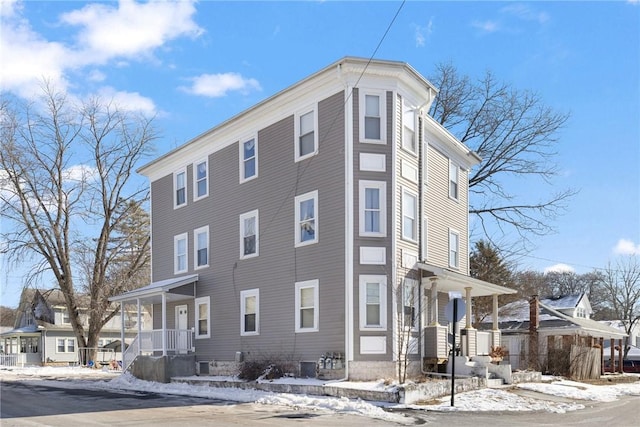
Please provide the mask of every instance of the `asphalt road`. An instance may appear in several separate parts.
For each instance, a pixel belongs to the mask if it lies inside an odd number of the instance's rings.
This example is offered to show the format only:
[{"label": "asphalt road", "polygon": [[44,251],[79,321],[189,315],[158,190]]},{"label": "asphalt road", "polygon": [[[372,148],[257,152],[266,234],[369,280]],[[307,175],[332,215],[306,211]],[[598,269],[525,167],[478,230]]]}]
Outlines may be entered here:
[{"label": "asphalt road", "polygon": [[[328,411],[302,409],[190,397],[131,391],[103,391],[62,388],[26,380],[4,381],[0,381],[0,423],[1,427],[20,426],[194,426],[350,426],[387,426],[391,423],[362,416],[339,414]],[[594,403],[584,402],[586,409],[559,414],[542,412],[456,412],[446,413],[409,410],[398,411],[405,415],[403,425],[420,425],[470,427],[566,426],[587,427],[640,427],[640,396],[628,396],[610,403]]]}]

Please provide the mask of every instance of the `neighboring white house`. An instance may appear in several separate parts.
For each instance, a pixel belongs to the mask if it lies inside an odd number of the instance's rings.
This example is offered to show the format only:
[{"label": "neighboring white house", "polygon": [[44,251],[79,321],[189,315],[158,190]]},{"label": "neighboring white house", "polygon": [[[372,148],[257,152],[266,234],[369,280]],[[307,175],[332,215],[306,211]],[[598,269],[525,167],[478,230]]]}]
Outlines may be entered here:
[{"label": "neighboring white house", "polygon": [[[0,334],[0,348],[2,352],[0,359],[0,365],[7,366],[73,365],[80,363],[80,352],[84,350],[79,347],[69,319],[61,291],[54,289],[26,289],[22,291],[14,328]],[[102,362],[107,363],[114,359],[121,360],[121,352],[103,347],[121,339],[121,316],[116,316],[104,325],[97,346],[100,350],[94,363]],[[138,316],[135,311],[125,314],[125,344],[134,338],[137,327]],[[141,310],[142,329],[150,328],[151,318],[147,310]],[[80,319],[88,328],[86,308],[80,307]],[[79,300],[86,302],[86,298],[80,296]]]}]

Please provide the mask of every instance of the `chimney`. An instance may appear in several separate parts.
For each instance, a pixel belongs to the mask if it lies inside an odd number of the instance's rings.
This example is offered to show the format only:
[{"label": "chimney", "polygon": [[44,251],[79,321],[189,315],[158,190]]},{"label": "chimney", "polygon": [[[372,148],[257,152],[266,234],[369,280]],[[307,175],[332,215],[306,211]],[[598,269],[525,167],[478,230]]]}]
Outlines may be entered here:
[{"label": "chimney", "polygon": [[533,295],[529,301],[530,305],[530,309],[529,326],[530,333],[537,332],[539,327],[539,299],[538,295]]},{"label": "chimney", "polygon": [[538,339],[539,317],[540,310],[539,309],[539,300],[538,295],[533,295],[529,301],[530,305],[529,332],[529,350],[528,365],[529,369],[538,370],[539,366],[539,361],[538,354],[539,348]]}]

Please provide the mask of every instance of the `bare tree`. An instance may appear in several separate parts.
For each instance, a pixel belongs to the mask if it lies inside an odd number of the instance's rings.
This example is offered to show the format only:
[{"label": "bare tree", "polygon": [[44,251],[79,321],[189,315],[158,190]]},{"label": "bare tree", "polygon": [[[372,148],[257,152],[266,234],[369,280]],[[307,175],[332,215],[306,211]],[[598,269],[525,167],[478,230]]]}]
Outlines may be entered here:
[{"label": "bare tree", "polygon": [[629,255],[631,256],[619,258],[615,263],[609,263],[604,273],[602,284],[606,294],[606,300],[617,320],[621,320],[624,324],[626,334],[630,334],[635,325],[640,321],[640,258],[636,255]]},{"label": "bare tree", "polygon": [[[146,185],[136,185],[131,178],[137,163],[149,152],[151,141],[157,138],[150,119],[120,109],[115,105],[93,99],[79,106],[45,82],[41,101],[23,104],[14,99],[2,101],[0,112],[1,137],[0,170],[2,182],[0,197],[2,213],[8,224],[1,232],[5,245],[1,249],[14,262],[32,259],[36,267],[31,272],[32,277],[50,271],[64,296],[69,316],[79,347],[95,347],[101,328],[118,312],[109,303],[108,298],[139,285],[133,278],[147,266],[149,235],[141,228],[143,239],[123,236],[131,231],[123,225],[132,218],[132,207],[142,207],[149,197]],[[129,245],[115,244],[117,237],[137,241],[140,249],[133,255]],[[89,307],[82,306],[80,299],[83,289],[89,293]],[[87,309],[88,327],[81,320],[80,309]],[[127,253],[128,262],[122,261]]]},{"label": "bare tree", "polygon": [[[514,231],[519,235],[521,242],[527,244],[532,236],[546,234],[552,231],[551,220],[565,209],[568,199],[576,192],[569,189],[549,194],[540,200],[534,200],[532,195],[509,189],[508,184],[518,179],[537,180],[551,184],[558,171],[554,160],[559,131],[565,124],[569,116],[555,111],[545,105],[537,94],[516,89],[510,85],[499,82],[489,71],[478,82],[472,82],[468,76],[460,75],[452,64],[439,64],[431,80],[441,91],[432,106],[431,115],[483,159],[482,163],[471,172],[469,179],[470,203],[469,211],[479,219],[478,223],[489,240],[495,244],[497,238],[508,236]],[[503,235],[495,237],[491,225],[496,225]]]}]

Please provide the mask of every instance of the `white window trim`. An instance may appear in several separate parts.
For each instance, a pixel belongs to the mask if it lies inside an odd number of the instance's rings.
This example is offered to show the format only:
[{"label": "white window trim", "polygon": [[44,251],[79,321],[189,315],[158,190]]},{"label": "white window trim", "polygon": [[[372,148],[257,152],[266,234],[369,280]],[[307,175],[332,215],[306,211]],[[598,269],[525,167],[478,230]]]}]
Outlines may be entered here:
[{"label": "white window trim", "polygon": [[[241,291],[240,295],[241,305],[241,336],[254,336],[260,334],[260,318],[259,289],[252,289],[250,290]],[[246,313],[245,310],[246,305],[245,300],[250,297],[255,297],[256,301],[255,303],[256,309],[255,315],[256,317],[255,321],[256,331],[245,331],[245,323],[244,318]]]},{"label": "white window trim", "polygon": [[[257,133],[249,137],[241,139],[239,143],[239,182],[242,183],[250,181],[258,177],[258,140]],[[254,147],[255,173],[252,177],[245,178],[245,163],[246,159],[244,157],[244,144],[253,139],[254,141]]]},{"label": "white window trim", "polygon": [[[210,249],[209,230],[209,226],[207,225],[194,230],[193,235],[194,264],[193,266],[194,270],[205,268],[209,266],[210,262],[210,257],[211,253]],[[198,236],[203,233],[206,234],[206,240],[207,244],[206,248],[207,250],[207,263],[204,265],[198,265]]]},{"label": "white window trim", "polygon": [[[193,163],[192,169],[193,171],[193,198],[194,202],[202,199],[207,197],[209,193],[209,172],[208,159],[206,158]],[[198,197],[198,190],[197,169],[197,165],[205,162],[205,166],[206,176],[205,174],[206,187],[205,194]]]},{"label": "white window trim", "polygon": [[[188,271],[188,255],[189,251],[188,240],[188,233],[183,233],[178,235],[174,236],[174,253],[173,257],[174,263],[174,274],[178,274],[183,273]],[[177,253],[178,247],[178,242],[181,240],[185,240],[185,269],[181,270],[178,269],[178,251]]]},{"label": "white window trim", "polygon": [[[387,277],[384,275],[359,275],[359,330],[364,331],[369,331],[373,330],[378,331],[383,331],[387,330]],[[380,325],[375,325],[369,326],[366,322],[366,288],[368,283],[378,283],[380,295]]]},{"label": "white window trim", "polygon": [[[455,201],[459,201],[460,195],[460,167],[450,159],[449,160],[448,185],[447,184],[448,198]],[[457,187],[456,190],[456,197],[452,197],[451,192],[451,174],[452,170],[455,170],[455,182]]]},{"label": "white window trim", "polygon": [[[417,131],[417,115],[414,107],[406,105],[403,100],[402,128],[402,141],[401,145],[403,150],[415,156],[418,154],[419,135]],[[413,132],[414,136],[414,148],[407,146],[406,141],[405,134],[407,128]],[[412,120],[407,120],[408,117]]]},{"label": "white window trim", "polygon": [[[317,243],[319,234],[318,207],[318,190],[314,190],[314,191],[300,195],[295,197],[295,248]],[[314,224],[315,228],[314,239],[302,242],[301,240],[300,225],[300,205],[303,201],[314,199]]]},{"label": "white window trim", "polygon": [[[259,256],[259,210],[255,210],[239,215],[239,244],[240,250],[239,259],[246,259],[253,258]],[[252,254],[244,254],[244,220],[251,217],[255,217],[255,245],[256,251]]]},{"label": "white window trim", "polygon": [[[57,338],[56,341],[55,350],[56,348],[55,353],[60,354],[67,354],[74,353],[78,350],[77,349],[75,341],[75,338]],[[61,353],[58,348],[58,343],[60,340],[64,341],[64,349]],[[72,342],[74,350],[70,352],[71,351],[68,351],[69,346],[69,342]],[[21,344],[18,341],[18,343],[19,348]]]},{"label": "white window trim", "polygon": [[424,216],[422,220],[421,239],[421,260],[427,260],[429,255],[428,246],[429,239],[428,232],[428,217]]},{"label": "white window trim", "polygon": [[[402,188],[401,211],[402,218],[401,223],[401,234],[402,240],[408,241],[414,243],[418,243],[418,223],[419,219],[418,214],[419,209],[418,208],[419,199],[417,193],[406,188]],[[411,195],[415,200],[415,211],[413,212],[414,224],[414,238],[405,236],[405,221],[404,200],[405,194]]]},{"label": "white window trim", "polygon": [[[188,205],[188,196],[187,187],[188,189],[187,180],[187,170],[185,166],[184,168],[178,170],[173,173],[173,205],[174,209],[181,208]],[[184,181],[185,199],[184,203],[178,205],[177,194],[177,178],[179,174],[184,174]]]},{"label": "white window trim", "polygon": [[[380,90],[360,89],[359,94],[359,140],[363,143],[386,144],[386,91]],[[380,104],[380,139],[365,139],[365,96],[370,95],[379,96]]]},{"label": "white window trim", "polygon": [[[382,181],[359,180],[359,232],[360,236],[377,237],[385,237],[386,235],[387,210],[386,203],[386,182]],[[375,188],[379,190],[380,202],[380,230],[376,232],[367,232],[365,229],[365,223],[366,189],[370,188]]]},{"label": "white window trim", "polygon": [[[316,279],[313,280],[305,281],[295,283],[295,333],[317,332],[319,329],[319,281]],[[310,328],[300,328],[300,322],[301,298],[300,299],[301,289],[313,288],[314,292],[314,326]]]},{"label": "white window trim", "polygon": [[[448,250],[447,254],[448,258],[448,263],[449,267],[457,269],[461,268],[460,267],[460,234],[456,229],[449,228],[448,241]],[[457,245],[456,251],[457,259],[457,265],[453,265],[451,262],[451,252],[452,246],[451,248],[452,241],[451,236],[454,235],[458,238],[456,239]]]},{"label": "white window trim", "polygon": [[[210,296],[195,298],[195,339],[203,339],[210,338],[211,334],[211,321],[210,300]],[[200,318],[200,313],[199,306],[203,304],[206,305],[207,309],[207,334],[200,334],[199,328]]]},{"label": "white window trim", "polygon": [[[319,148],[318,112],[317,104],[315,104],[299,111],[295,114],[294,127],[294,161],[298,162],[318,154]],[[314,149],[312,152],[302,156],[300,153],[299,137],[300,139],[300,118],[311,112],[313,113],[314,127]]]}]

